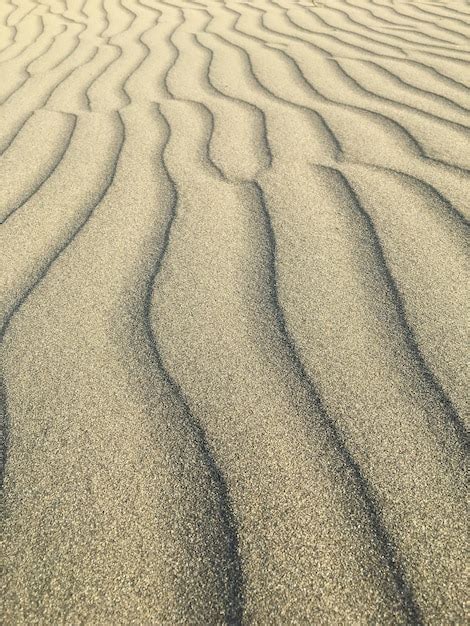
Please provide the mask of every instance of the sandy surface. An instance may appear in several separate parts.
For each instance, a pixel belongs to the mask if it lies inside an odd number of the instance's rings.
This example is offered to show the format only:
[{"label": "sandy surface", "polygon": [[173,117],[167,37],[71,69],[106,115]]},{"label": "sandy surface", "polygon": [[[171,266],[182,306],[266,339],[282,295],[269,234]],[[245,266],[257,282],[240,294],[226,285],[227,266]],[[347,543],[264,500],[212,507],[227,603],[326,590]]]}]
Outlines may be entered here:
[{"label": "sandy surface", "polygon": [[12,624],[463,624],[468,617],[468,412],[469,264],[466,227],[470,209],[470,5],[465,1],[343,0],[6,0],[0,3],[0,258],[2,525],[1,622]]}]

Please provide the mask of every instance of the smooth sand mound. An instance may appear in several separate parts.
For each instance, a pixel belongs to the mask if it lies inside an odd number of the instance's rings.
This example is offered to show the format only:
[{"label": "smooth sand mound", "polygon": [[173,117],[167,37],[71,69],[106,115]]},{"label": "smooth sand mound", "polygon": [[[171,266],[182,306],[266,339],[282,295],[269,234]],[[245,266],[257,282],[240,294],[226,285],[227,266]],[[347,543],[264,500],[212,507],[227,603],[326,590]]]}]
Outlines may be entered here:
[{"label": "smooth sand mound", "polygon": [[467,221],[470,214],[470,10],[463,0],[440,2],[377,0],[98,0],[17,0],[0,5],[0,252],[2,552],[1,615],[6,624],[294,624],[462,624],[466,622],[468,519],[468,289]]}]

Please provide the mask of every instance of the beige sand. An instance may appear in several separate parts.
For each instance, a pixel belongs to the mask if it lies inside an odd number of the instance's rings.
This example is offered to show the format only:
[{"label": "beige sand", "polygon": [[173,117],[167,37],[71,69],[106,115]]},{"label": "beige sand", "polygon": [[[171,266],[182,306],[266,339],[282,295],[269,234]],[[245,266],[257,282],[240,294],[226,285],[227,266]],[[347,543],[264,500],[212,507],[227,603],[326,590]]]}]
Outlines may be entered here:
[{"label": "beige sand", "polygon": [[1,620],[7,624],[463,624],[467,621],[468,469],[468,255],[466,221],[470,214],[470,8],[464,1],[370,0],[6,0],[0,4],[0,310],[2,345],[2,535]]}]

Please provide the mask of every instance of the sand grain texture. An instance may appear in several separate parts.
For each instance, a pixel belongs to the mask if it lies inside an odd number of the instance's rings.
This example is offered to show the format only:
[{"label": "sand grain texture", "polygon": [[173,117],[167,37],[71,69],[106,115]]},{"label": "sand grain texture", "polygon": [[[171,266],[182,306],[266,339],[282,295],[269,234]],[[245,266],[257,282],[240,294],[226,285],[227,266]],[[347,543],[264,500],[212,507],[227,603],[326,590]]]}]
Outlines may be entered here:
[{"label": "sand grain texture", "polygon": [[464,0],[421,2],[382,0],[96,0],[17,0],[0,4],[0,246],[2,557],[0,609],[5,624],[464,624],[468,618],[468,405],[470,141],[470,9]]}]

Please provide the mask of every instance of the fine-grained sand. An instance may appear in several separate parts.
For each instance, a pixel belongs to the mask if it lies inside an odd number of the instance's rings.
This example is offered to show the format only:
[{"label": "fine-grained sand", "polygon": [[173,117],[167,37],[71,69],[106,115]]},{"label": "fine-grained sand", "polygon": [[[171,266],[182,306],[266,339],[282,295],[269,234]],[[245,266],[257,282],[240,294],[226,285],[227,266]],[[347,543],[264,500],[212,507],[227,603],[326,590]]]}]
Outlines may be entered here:
[{"label": "fine-grained sand", "polygon": [[0,260],[2,551],[0,618],[4,624],[465,624],[468,619],[468,411],[469,267],[467,223],[470,213],[470,5],[463,0],[4,0],[0,5]]}]

